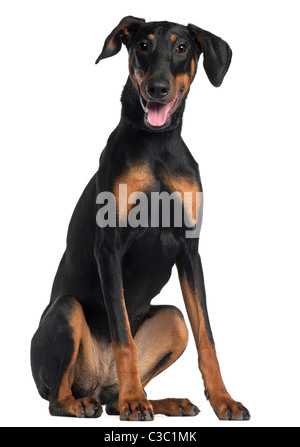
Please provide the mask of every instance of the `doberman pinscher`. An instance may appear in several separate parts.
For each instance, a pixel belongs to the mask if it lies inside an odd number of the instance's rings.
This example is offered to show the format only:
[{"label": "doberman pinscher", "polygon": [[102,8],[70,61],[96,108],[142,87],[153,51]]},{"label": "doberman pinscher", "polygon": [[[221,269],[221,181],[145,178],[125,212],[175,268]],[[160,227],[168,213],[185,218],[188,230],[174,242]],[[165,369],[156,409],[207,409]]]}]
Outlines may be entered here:
[{"label": "doberman pinscher", "polygon": [[[107,38],[97,61],[116,55],[124,44],[129,52],[129,76],[121,97],[122,109],[120,123],[110,136],[100,159],[99,169],[85,189],[75,209],[69,225],[66,250],[61,260],[53,285],[50,303],[44,312],[31,344],[31,362],[33,374],[40,395],[49,401],[50,414],[58,416],[100,417],[103,403],[108,414],[119,414],[121,420],[152,420],[155,414],[164,414],[169,416],[198,415],[199,409],[187,399],[148,400],[143,388],[155,377],[175,362],[184,351],[188,341],[188,332],[181,310],[169,305],[151,305],[152,300],[169,280],[172,268],[176,264],[183,296],[198,352],[199,368],[203,378],[206,396],[219,419],[246,420],[250,418],[248,410],[230,397],[222,380],[207,311],[203,273],[198,248],[199,237],[187,235],[187,228],[196,227],[188,224],[177,225],[173,216],[165,226],[161,215],[153,224],[150,196],[176,193],[177,200],[182,197],[182,213],[188,215],[192,224],[201,207],[202,189],[198,166],[181,137],[182,119],[186,98],[196,73],[199,57],[203,53],[205,71],[211,83],[216,87],[220,86],[229,67],[232,53],[227,43],[217,36],[194,25],[184,26],[168,22],[146,22],[142,19],[129,16],[123,19]],[[115,200],[115,226],[108,203],[111,198]],[[145,198],[149,198],[145,225],[145,214],[140,205]],[[170,201],[169,213],[175,210],[175,200]],[[167,211],[160,199],[158,210]],[[135,211],[135,218],[129,222],[129,214]],[[185,193],[191,194],[189,201],[185,199]]]}]

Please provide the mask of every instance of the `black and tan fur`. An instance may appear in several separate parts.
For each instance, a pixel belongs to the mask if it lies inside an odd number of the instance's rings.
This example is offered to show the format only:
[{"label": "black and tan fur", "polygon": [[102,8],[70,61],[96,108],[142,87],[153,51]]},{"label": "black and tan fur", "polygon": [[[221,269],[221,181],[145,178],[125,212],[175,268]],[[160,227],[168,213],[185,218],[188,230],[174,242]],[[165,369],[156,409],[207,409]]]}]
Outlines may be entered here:
[{"label": "black and tan fur", "polygon": [[[228,393],[222,380],[207,312],[203,274],[198,248],[198,238],[185,238],[185,227],[114,227],[100,228],[96,223],[97,204],[96,197],[102,191],[113,192],[118,200],[119,184],[127,184],[128,195],[137,191],[146,193],[178,191],[182,195],[187,191],[194,194],[202,191],[198,166],[181,137],[182,117],[188,92],[196,74],[199,57],[203,54],[204,68],[211,83],[216,87],[221,84],[230,64],[231,51],[227,43],[218,37],[193,25],[184,26],[167,22],[146,22],[142,19],[126,16],[106,39],[103,50],[97,61],[118,54],[123,43],[129,52],[129,76],[122,95],[122,111],[120,123],[110,136],[100,159],[99,169],[85,189],[74,211],[69,227],[66,247],[54,281],[50,302],[43,314],[31,346],[31,359],[33,375],[40,395],[49,401],[51,415],[86,417],[99,417],[105,404],[108,414],[120,414],[121,420],[151,420],[158,413],[174,416],[199,414],[198,408],[187,399],[150,400],[143,391],[148,382],[174,363],[185,349],[189,337],[182,313],[176,307],[152,305],[151,302],[169,280],[173,266],[177,267],[183,296],[198,352],[199,366],[204,382],[205,394],[219,419],[249,419],[249,412],[242,404],[233,400]],[[173,101],[176,97],[180,98],[175,111],[163,126],[156,128],[148,123],[142,105],[150,100],[162,105]],[[124,219],[131,208],[122,204],[116,210]],[[187,211],[191,218],[196,216],[196,204],[192,203]],[[195,384],[195,390],[201,386],[200,381]]]}]

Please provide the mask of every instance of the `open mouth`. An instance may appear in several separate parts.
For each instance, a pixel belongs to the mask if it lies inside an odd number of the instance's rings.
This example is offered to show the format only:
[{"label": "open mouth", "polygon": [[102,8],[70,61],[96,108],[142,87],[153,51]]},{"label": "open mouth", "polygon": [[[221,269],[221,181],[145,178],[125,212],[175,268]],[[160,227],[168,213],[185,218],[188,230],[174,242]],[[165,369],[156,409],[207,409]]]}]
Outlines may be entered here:
[{"label": "open mouth", "polygon": [[140,97],[141,104],[145,113],[145,122],[148,127],[157,128],[163,128],[168,126],[171,120],[171,116],[177,108],[180,98],[180,94],[179,92],[174,100],[167,104],[162,104],[164,103],[146,101],[141,94]]}]

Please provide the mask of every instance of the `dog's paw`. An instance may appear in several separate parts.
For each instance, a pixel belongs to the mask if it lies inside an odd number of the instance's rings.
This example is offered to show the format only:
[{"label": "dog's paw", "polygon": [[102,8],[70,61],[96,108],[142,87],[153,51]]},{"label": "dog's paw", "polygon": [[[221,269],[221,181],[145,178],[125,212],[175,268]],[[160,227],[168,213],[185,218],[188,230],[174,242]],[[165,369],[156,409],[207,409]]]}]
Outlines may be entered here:
[{"label": "dog's paw", "polygon": [[144,401],[138,400],[129,400],[129,399],[119,403],[120,420],[127,421],[151,421],[154,419],[154,415],[153,408],[150,402],[145,399]]},{"label": "dog's paw", "polygon": [[209,395],[209,392],[204,392],[209,401],[215,413],[220,420],[250,420],[251,416],[247,408],[242,405],[242,403],[234,401],[228,394]]},{"label": "dog's paw", "polygon": [[50,403],[49,409],[51,416],[65,416],[83,418],[96,418],[100,417],[103,411],[101,406],[97,399],[93,398],[83,398],[79,399],[68,399],[58,402]]},{"label": "dog's paw", "polygon": [[167,399],[163,399],[154,401],[150,401],[153,406],[155,414],[163,414],[167,416],[194,416],[198,415],[200,411],[197,406],[195,406],[189,399],[181,398],[183,399],[169,398]]}]

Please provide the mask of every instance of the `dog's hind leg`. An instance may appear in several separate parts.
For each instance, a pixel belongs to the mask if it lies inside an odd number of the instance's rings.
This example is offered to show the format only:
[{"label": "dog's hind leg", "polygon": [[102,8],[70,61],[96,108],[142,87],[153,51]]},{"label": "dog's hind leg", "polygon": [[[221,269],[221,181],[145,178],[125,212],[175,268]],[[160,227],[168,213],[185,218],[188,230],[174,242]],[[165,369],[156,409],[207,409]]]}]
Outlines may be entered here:
[{"label": "dog's hind leg", "polygon": [[[97,384],[97,378],[96,369],[93,365],[92,356],[88,354],[92,350],[93,341],[80,304],[75,298],[66,295],[59,298],[49,306],[43,316],[39,327],[32,340],[31,347],[31,357],[32,373],[41,396],[50,401],[49,410],[51,415],[62,416],[87,417],[99,417],[102,412],[102,408],[97,399],[92,396],[92,391]],[[81,389],[81,394],[77,395],[77,399],[73,396],[72,388],[76,381],[80,369],[84,361],[82,372],[84,376],[85,389]]]},{"label": "dog's hind leg", "polygon": [[[142,386],[145,387],[151,380],[170,366],[178,359],[185,349],[188,341],[188,331],[181,313],[175,306],[151,306],[151,309],[144,322],[142,323],[134,337],[134,341],[137,347],[138,355],[139,374],[140,374]],[[169,398],[171,399],[153,400],[149,400],[153,408],[154,414],[164,414],[168,416],[182,416],[187,415],[191,416],[199,413],[199,409],[187,399],[181,399]],[[118,403],[107,405],[106,410],[108,414],[118,414]],[[135,410],[133,407],[131,411],[132,414],[128,414],[128,419],[136,419]]]}]

